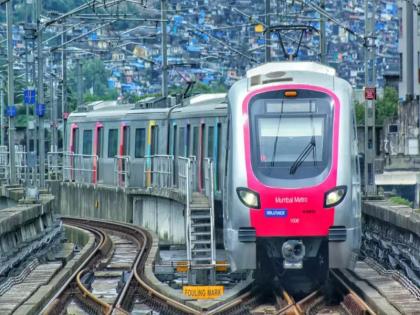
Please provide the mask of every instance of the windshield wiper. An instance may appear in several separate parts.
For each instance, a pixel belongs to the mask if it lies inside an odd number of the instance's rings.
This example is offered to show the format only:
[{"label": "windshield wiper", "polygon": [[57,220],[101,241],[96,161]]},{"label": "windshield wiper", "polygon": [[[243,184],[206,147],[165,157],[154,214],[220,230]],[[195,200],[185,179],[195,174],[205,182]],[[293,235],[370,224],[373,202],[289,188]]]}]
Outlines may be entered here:
[{"label": "windshield wiper", "polygon": [[289,174],[294,174],[303,162],[308,156],[311,152],[311,151],[315,150],[316,146],[315,136],[312,136],[310,141],[306,146],[304,149],[291,166]]},{"label": "windshield wiper", "polygon": [[274,146],[271,161],[271,166],[274,166],[276,155],[278,140],[279,139],[280,125],[282,117],[280,114],[278,122],[277,129],[276,137]]}]

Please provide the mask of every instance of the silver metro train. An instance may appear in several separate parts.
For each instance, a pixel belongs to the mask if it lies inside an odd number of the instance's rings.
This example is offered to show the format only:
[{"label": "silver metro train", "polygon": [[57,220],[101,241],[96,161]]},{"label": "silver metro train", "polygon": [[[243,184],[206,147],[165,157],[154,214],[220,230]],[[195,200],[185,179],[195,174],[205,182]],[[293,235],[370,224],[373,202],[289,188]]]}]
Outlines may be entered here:
[{"label": "silver metro train", "polygon": [[130,156],[132,164],[130,178],[130,186],[142,185],[145,181],[143,169],[145,157],[155,155],[170,155],[176,157],[194,157],[197,162],[197,188],[203,185],[202,163],[206,157],[214,160],[215,203],[217,215],[216,224],[223,229],[223,242],[232,271],[255,269],[269,262],[280,275],[284,271],[316,275],[322,280],[329,268],[353,268],[360,247],[361,228],[360,175],[358,160],[354,110],[352,102],[352,88],[346,81],[337,77],[334,69],[320,64],[308,62],[283,62],[265,64],[248,71],[246,77],[234,84],[228,94],[212,94],[195,96],[171,107],[158,106],[155,102],[132,105],[109,106],[97,103],[91,110],[72,113],[68,120],[67,150],[75,154],[94,155],[98,157],[93,164],[95,183],[113,184],[112,165],[115,156]]}]

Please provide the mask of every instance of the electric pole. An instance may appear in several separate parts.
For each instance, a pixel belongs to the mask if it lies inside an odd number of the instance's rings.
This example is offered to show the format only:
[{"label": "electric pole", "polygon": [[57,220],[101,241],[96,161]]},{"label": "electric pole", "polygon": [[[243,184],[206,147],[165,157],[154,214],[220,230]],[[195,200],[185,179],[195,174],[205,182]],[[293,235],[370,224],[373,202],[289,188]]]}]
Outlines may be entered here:
[{"label": "electric pole", "polygon": [[52,132],[51,143],[52,141],[51,150],[53,152],[57,152],[58,143],[57,130],[57,111],[55,99],[55,85],[53,71],[53,61],[52,63],[53,58],[51,56],[50,88],[50,93],[51,115],[51,126]]},{"label": "electric pole", "polygon": [[[365,119],[364,130],[365,146],[364,169],[365,194],[376,194],[375,179],[375,159],[376,155],[375,132],[375,99],[366,100],[365,105]],[[376,50],[375,41],[375,26],[376,0],[373,0],[371,4],[371,12],[369,9],[370,0],[365,0],[365,45],[364,49],[365,71],[365,88],[376,88],[376,59],[375,48]]]},{"label": "electric pole", "polygon": [[44,100],[43,77],[44,73],[43,62],[44,62],[43,55],[42,30],[41,20],[40,22],[42,7],[42,0],[37,0],[37,23],[38,27],[37,38],[38,64],[38,111],[39,149],[39,165],[40,187],[44,189],[45,181],[45,134],[44,123],[45,105]]},{"label": "electric pole", "polygon": [[[327,60],[326,43],[326,31],[325,16],[321,14],[320,15],[320,49],[321,59],[321,63],[326,65],[327,64]],[[321,9],[325,10],[325,0],[320,0],[320,5]]]},{"label": "electric pole", "polygon": [[9,136],[9,147],[10,179],[10,184],[16,184],[16,176],[15,153],[15,126],[14,115],[11,108],[15,106],[14,103],[14,74],[13,65],[14,61],[13,50],[12,25],[13,14],[12,9],[12,1],[8,1],[6,4],[7,33],[7,45],[8,67],[8,106],[10,111],[8,117],[9,115],[9,128],[8,132]]},{"label": "electric pole", "polygon": [[4,146],[4,132],[5,128],[4,121],[4,80],[3,76],[0,75],[0,118],[0,145],[3,146]]},{"label": "electric pole", "polygon": [[265,0],[265,23],[266,27],[265,36],[265,62],[270,62],[271,60],[271,34],[270,27],[271,23],[270,16],[270,0]]},{"label": "electric pole", "polygon": [[76,60],[76,66],[77,86],[77,108],[78,110],[82,107],[83,103],[83,79],[81,65],[80,57],[77,57]]},{"label": "electric pole", "polygon": [[166,1],[168,0],[161,0],[161,17],[162,37],[161,42],[162,40],[162,96],[167,98],[168,94],[168,77],[167,50],[167,33],[166,12],[167,8],[166,5]]},{"label": "electric pole", "polygon": [[[62,48],[62,56],[61,54],[62,64],[61,75],[62,83],[61,88],[62,92],[61,105],[61,110],[63,129],[63,135],[62,149],[63,153],[67,148],[66,143],[66,123],[65,116],[67,112],[66,100],[67,98],[66,90],[67,68],[67,58],[65,49],[65,45]],[[65,43],[66,39],[66,33],[64,32],[65,28],[64,21],[63,24],[63,32],[61,36],[61,44],[63,45]]]}]

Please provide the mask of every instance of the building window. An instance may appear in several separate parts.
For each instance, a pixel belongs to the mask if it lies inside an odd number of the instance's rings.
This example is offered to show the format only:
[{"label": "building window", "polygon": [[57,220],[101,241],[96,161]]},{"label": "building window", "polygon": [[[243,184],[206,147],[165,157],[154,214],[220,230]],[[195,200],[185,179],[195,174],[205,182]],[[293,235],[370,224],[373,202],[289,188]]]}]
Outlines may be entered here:
[{"label": "building window", "polygon": [[108,156],[109,158],[113,158],[117,155],[118,147],[118,129],[110,129],[108,135]]}]

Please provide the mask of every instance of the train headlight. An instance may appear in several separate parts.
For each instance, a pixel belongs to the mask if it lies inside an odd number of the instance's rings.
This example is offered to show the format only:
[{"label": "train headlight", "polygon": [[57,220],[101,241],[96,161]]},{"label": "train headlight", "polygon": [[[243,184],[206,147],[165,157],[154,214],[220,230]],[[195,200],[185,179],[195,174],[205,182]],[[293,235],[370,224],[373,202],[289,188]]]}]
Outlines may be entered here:
[{"label": "train headlight", "polygon": [[324,206],[326,208],[335,206],[339,204],[343,200],[345,196],[347,191],[347,187],[345,186],[339,186],[325,193]]},{"label": "train headlight", "polygon": [[260,201],[259,194],[247,188],[240,187],[238,188],[237,189],[237,193],[239,198],[244,205],[250,208],[259,209],[260,207]]}]

